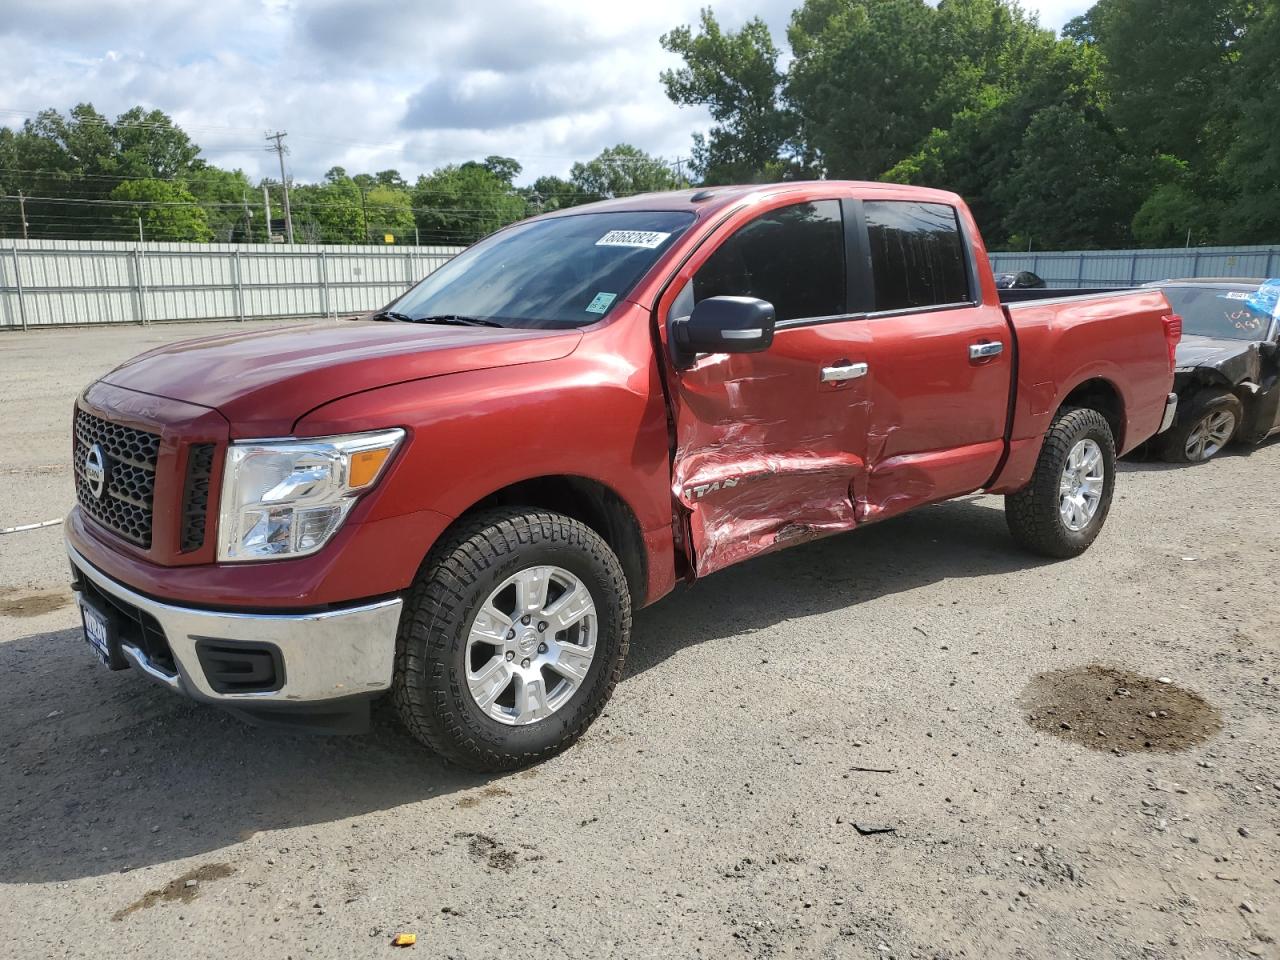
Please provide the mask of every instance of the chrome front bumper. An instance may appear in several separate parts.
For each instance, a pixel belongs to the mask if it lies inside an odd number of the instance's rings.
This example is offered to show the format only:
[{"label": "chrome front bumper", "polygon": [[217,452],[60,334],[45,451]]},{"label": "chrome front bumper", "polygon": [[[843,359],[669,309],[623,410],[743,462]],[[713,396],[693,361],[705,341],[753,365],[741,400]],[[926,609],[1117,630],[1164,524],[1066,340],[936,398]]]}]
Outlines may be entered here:
[{"label": "chrome front bumper", "polygon": [[[137,646],[125,642],[121,648],[126,659],[148,677],[174,691],[202,701],[240,707],[323,703],[387,690],[391,683],[397,632],[402,602],[397,598],[351,608],[302,614],[244,614],[194,609],[157,601],[136,593],[97,570],[67,542],[70,561],[80,575],[103,594],[152,616],[162,627],[177,671],[172,673],[153,661]],[[275,646],[283,663],[282,680],[277,690],[246,692],[219,692],[210,684],[201,665],[196,646],[198,640],[242,641]]]}]

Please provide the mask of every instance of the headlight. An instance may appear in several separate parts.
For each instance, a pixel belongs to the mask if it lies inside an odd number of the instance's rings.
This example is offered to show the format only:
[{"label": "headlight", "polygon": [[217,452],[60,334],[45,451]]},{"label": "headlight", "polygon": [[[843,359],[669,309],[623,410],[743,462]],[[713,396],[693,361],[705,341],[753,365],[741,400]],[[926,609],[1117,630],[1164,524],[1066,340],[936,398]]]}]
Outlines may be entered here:
[{"label": "headlight", "polygon": [[302,556],[316,552],[332,537],[359,496],[374,485],[405,435],[402,429],[298,441],[233,443],[228,449],[220,501],[218,561],[248,561]]}]

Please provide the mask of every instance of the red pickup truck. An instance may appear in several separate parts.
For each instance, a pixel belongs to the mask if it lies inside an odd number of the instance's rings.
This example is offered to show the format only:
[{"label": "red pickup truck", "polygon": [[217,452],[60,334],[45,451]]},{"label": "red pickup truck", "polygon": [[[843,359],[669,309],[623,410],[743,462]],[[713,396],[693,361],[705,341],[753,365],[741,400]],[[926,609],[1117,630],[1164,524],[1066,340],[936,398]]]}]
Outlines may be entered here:
[{"label": "red pickup truck", "polygon": [[574,208],[513,225],[475,245],[376,314],[347,321],[212,337],[160,348],[127,362],[85,390],[73,412],[77,500],[65,532],[88,641],[110,668],[133,667],[172,690],[258,720],[339,732],[367,725],[370,699],[389,691],[407,728],[446,758],[475,768],[509,769],[570,745],[600,712],[623,669],[633,610],[730,564],[979,490],[1004,495],[1014,541],[1051,558],[1079,555],[1099,534],[1112,500],[1116,457],[1169,425],[1178,324],[1159,289],[1002,305],[978,230],[962,199],[950,193],[885,184],[816,182],[661,193]]}]

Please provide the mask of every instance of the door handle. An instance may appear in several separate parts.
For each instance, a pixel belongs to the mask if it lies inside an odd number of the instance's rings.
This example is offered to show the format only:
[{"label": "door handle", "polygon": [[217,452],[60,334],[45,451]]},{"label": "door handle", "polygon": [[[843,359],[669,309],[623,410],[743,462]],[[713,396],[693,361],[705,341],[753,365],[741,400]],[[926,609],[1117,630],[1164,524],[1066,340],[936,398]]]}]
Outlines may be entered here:
[{"label": "door handle", "polygon": [[989,359],[997,356],[1003,353],[1004,349],[1004,343],[997,341],[971,344],[969,348],[969,355],[971,360],[976,360]]},{"label": "door handle", "polygon": [[866,362],[826,367],[822,368],[821,380],[825,383],[842,382],[857,379],[867,375],[869,368]]}]

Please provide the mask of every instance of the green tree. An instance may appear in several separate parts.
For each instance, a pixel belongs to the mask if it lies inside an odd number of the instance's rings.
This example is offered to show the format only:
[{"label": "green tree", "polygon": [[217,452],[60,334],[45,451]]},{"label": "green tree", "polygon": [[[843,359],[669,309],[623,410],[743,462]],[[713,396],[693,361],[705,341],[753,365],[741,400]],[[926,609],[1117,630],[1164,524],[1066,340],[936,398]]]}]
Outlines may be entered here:
[{"label": "green tree", "polygon": [[660,77],[670,101],[680,105],[701,105],[707,107],[716,123],[706,138],[699,134],[694,137],[694,168],[705,184],[716,184],[780,179],[789,167],[784,156],[796,132],[796,115],[779,104],[783,75],[776,65],[780,55],[767,26],[759,17],[750,20],[737,32],[722,30],[709,7],[701,11],[698,33],[683,25],[660,37],[663,48],[682,57],[685,66],[663,72]]},{"label": "green tree", "polygon": [[[95,110],[91,104],[81,103],[64,114],[49,108],[3,137],[3,167],[0,171],[0,183],[7,194],[21,191],[34,199],[26,205],[31,237],[118,238],[136,235],[136,229],[124,235],[109,204],[70,202],[106,200],[118,185],[135,179],[181,179],[204,166],[198,159],[199,149],[164,113],[133,108],[112,121]],[[0,228],[9,233],[21,231],[16,210],[0,212]]]},{"label": "green tree", "polygon": [[295,238],[300,242],[327,243],[367,243],[366,219],[360,189],[342,167],[333,167],[327,172],[323,183],[295,186],[290,192]]},{"label": "green tree", "polygon": [[471,243],[527,215],[526,200],[514,190],[508,180],[479,163],[470,162],[462,165],[447,165],[419,178],[413,192],[413,207],[423,243]]},{"label": "green tree", "polygon": [[631,196],[636,194],[674,189],[678,184],[674,174],[666,162],[628,144],[622,143],[604,150],[593,160],[572,164],[570,181],[583,195],[598,199]]},{"label": "green tree", "polygon": [[553,175],[545,175],[537,178],[530,187],[521,188],[520,192],[525,198],[532,213],[549,212],[590,202],[595,198],[585,193],[568,180]]},{"label": "green tree", "polygon": [[1230,99],[1224,96],[1252,0],[1101,0],[1085,15],[1103,60],[1112,102],[1110,117],[1125,132],[1135,154],[1149,156],[1167,153],[1193,162],[1210,161],[1220,153],[1215,140],[1205,136],[1208,119],[1221,119],[1221,110],[1231,111]]},{"label": "green tree", "polygon": [[392,235],[397,243],[412,242],[414,238],[415,220],[412,205],[412,194],[406,189],[377,184],[365,194],[366,217],[373,242],[381,242],[386,235]]},{"label": "green tree", "polygon": [[[933,129],[920,146],[885,173],[885,180],[948,188],[966,197],[989,243],[1000,245],[1020,230],[1009,220],[1016,196],[1002,185],[1012,174],[1033,121],[1043,111],[1053,109],[1053,117],[1077,116],[1063,136],[1082,135],[1091,143],[1111,142],[1112,135],[1094,136],[1098,130],[1106,131],[1105,102],[1096,51],[1069,41],[1061,41],[1024,20],[1005,33],[1004,46],[993,65],[990,51],[976,51],[968,58],[950,54],[958,63],[956,74],[970,76],[974,85],[967,94],[948,90],[949,84],[940,86],[939,97],[952,103],[961,97],[966,101],[944,126]],[[1101,235],[1113,233],[1111,225],[1082,222],[1081,229],[1086,232],[1096,226]],[[969,7],[983,3],[993,6],[988,0],[974,0]],[[1041,130],[1039,136],[1043,140],[1050,131]],[[940,18],[949,11],[940,7]]]},{"label": "green tree", "polygon": [[195,169],[185,177],[183,183],[204,209],[209,227],[215,240],[222,242],[250,242],[260,239],[262,233],[260,191],[254,188],[242,170],[227,171],[198,161]]},{"label": "green tree", "polygon": [[481,165],[498,179],[510,185],[514,182],[515,177],[521,173],[523,167],[519,162],[512,158],[494,155],[487,156]]},{"label": "green tree", "polygon": [[997,190],[1007,210],[1003,225],[1007,233],[1029,239],[1042,249],[1087,249],[1123,245],[1129,241],[1130,225],[1141,196],[1135,189],[1140,171],[1131,158],[1126,158],[1121,141],[1100,115],[1057,104],[1037,112],[1030,122],[1013,159],[1013,166]]},{"label": "green tree", "polygon": [[145,240],[206,242],[213,239],[213,233],[209,226],[207,215],[194,196],[184,185],[171,181],[152,179],[139,179],[122,182],[111,191],[110,199],[118,203],[127,202],[130,206],[114,206],[112,215],[116,225],[125,231],[136,230],[139,218],[142,223],[143,236]]},{"label": "green tree", "polygon": [[1221,173],[1225,212],[1220,230],[1220,242],[1253,243],[1280,243],[1280,4],[1271,2],[1264,5],[1257,19],[1251,24],[1240,46],[1240,55],[1230,94],[1238,106],[1238,120],[1229,139]]},{"label": "green tree", "polygon": [[786,98],[799,116],[800,137],[821,170],[831,177],[875,179],[918,146],[930,131],[947,120],[933,105],[946,66],[930,35],[936,11],[922,0],[807,0],[793,15],[788,35],[794,58],[787,75]]}]

